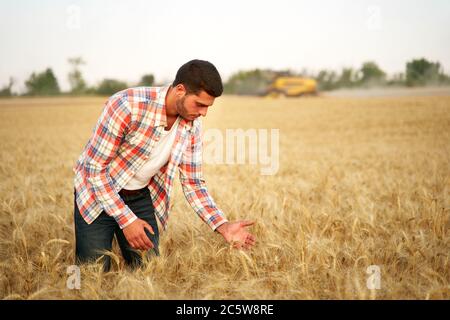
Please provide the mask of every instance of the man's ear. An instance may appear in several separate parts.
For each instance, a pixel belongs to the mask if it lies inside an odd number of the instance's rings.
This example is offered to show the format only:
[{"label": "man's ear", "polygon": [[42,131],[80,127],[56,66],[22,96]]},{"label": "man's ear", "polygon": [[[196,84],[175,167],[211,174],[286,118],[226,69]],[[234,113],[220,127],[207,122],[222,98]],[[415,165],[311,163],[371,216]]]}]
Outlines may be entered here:
[{"label": "man's ear", "polygon": [[184,85],[183,84],[179,84],[175,86],[175,93],[178,98],[181,98],[186,95],[186,89]]}]

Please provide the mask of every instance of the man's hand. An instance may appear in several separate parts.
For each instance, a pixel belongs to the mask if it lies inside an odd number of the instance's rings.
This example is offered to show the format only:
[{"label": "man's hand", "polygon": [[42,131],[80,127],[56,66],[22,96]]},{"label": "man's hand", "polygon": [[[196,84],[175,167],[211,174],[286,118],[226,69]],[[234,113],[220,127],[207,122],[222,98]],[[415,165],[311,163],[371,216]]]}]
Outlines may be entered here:
[{"label": "man's hand", "polygon": [[255,236],[246,231],[246,227],[253,225],[255,223],[252,221],[238,221],[233,223],[227,222],[218,227],[216,230],[218,232],[223,236],[228,243],[233,243],[233,247],[240,249],[240,248],[249,249],[255,244]]},{"label": "man's hand", "polygon": [[148,250],[153,248],[153,244],[145,232],[146,228],[150,233],[154,235],[153,229],[147,222],[143,220],[138,218],[130,224],[123,229],[124,234],[131,247],[135,249]]}]

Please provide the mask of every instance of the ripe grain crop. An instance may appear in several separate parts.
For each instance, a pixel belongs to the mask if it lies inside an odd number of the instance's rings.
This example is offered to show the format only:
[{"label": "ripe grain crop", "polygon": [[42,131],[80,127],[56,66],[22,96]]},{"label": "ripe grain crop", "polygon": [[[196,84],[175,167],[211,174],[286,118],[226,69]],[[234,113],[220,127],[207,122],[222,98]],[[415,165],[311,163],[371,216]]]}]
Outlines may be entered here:
[{"label": "ripe grain crop", "polygon": [[[230,220],[249,219],[257,221],[251,230],[257,236],[257,245],[250,252],[232,249],[199,219],[186,201],[178,183],[173,191],[169,229],[161,234],[161,256],[147,261],[142,269],[135,271],[126,269],[116,244],[111,253],[113,263],[112,272],[103,273],[98,265],[82,266],[81,271],[81,289],[67,288],[67,267],[74,263],[73,198],[73,165],[90,135],[106,98],[17,98],[0,100],[0,298],[7,299],[450,299],[449,253],[450,249],[450,97],[424,97],[267,99],[226,96],[218,99],[203,121],[204,129],[251,128],[278,128],[280,140],[279,171],[273,176],[261,176],[258,165],[244,164],[204,164],[204,174],[209,190],[217,203]],[[379,266],[380,289],[367,288],[368,266]]]}]

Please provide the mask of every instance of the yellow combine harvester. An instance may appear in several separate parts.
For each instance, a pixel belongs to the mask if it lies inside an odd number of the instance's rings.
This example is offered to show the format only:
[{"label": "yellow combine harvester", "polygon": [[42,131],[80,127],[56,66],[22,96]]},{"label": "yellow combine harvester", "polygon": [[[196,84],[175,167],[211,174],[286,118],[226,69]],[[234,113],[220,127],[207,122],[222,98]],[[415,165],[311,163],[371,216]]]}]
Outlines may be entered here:
[{"label": "yellow combine harvester", "polygon": [[277,77],[268,88],[266,92],[266,97],[277,97],[281,95],[288,97],[297,97],[307,95],[317,95],[317,84],[316,80],[310,78],[294,77]]}]

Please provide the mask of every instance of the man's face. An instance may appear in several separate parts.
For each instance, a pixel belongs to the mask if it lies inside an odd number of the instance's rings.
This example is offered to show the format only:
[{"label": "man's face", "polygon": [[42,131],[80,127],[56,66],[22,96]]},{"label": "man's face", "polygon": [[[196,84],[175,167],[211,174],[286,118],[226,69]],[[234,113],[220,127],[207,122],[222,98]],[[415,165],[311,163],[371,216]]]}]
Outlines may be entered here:
[{"label": "man's face", "polygon": [[193,120],[200,116],[206,116],[209,106],[213,105],[215,98],[204,91],[200,91],[197,95],[193,94],[188,94],[182,85],[178,85],[183,88],[176,88],[177,92],[176,108],[178,113],[187,120]]}]

